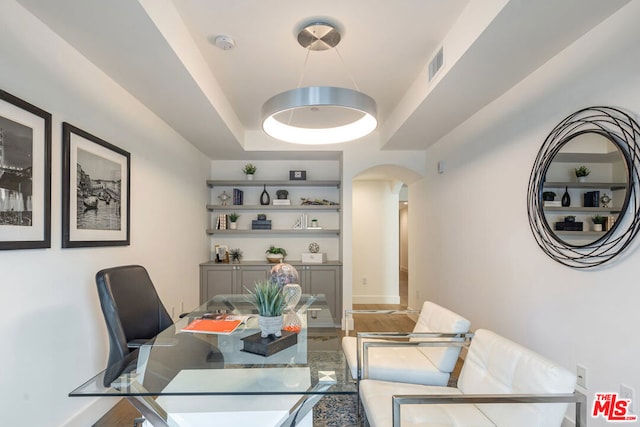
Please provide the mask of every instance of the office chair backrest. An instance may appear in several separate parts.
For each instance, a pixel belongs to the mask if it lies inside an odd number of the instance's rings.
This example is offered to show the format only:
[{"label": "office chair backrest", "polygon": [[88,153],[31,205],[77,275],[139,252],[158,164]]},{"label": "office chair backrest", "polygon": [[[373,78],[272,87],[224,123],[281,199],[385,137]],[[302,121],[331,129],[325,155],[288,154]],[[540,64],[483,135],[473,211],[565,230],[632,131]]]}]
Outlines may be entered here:
[{"label": "office chair backrest", "polygon": [[136,341],[140,342],[148,340],[154,337],[160,332],[173,324],[171,317],[163,305],[145,268],[137,265],[127,265],[100,270],[96,275],[96,281],[99,297],[109,336],[110,347],[108,367],[119,362],[130,352],[127,343]]}]

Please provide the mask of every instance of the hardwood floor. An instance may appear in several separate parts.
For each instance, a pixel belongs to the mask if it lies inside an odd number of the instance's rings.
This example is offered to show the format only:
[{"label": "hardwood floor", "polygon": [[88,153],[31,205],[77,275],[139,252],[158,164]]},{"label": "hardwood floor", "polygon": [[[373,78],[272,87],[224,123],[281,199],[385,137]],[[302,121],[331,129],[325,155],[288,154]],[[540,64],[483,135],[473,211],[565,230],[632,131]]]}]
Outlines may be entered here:
[{"label": "hardwood floor", "polygon": [[[415,323],[412,319],[405,315],[371,315],[373,314],[359,315],[354,315],[354,325],[355,331],[366,332],[408,332],[413,330]],[[137,410],[131,406],[129,402],[123,399],[93,425],[93,427],[131,427],[135,418],[140,416]],[[407,277],[406,273],[400,273],[400,304],[396,305],[374,304],[360,304],[354,305],[354,309],[405,309],[407,306]]]}]

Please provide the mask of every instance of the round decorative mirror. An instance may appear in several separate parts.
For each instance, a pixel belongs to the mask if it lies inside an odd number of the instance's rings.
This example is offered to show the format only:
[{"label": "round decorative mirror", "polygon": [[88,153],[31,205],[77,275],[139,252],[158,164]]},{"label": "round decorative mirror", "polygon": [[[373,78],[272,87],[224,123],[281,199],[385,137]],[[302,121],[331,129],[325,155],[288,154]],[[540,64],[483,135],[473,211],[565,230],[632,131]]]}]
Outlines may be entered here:
[{"label": "round decorative mirror", "polygon": [[619,110],[608,107],[593,107],[576,112],[557,125],[547,138],[539,152],[531,174],[528,192],[528,206],[529,222],[538,245],[553,259],[568,266],[579,268],[594,267],[610,260],[627,247],[640,228],[640,195],[638,189],[640,181],[640,150],[636,142],[640,136],[640,127],[630,116]]}]

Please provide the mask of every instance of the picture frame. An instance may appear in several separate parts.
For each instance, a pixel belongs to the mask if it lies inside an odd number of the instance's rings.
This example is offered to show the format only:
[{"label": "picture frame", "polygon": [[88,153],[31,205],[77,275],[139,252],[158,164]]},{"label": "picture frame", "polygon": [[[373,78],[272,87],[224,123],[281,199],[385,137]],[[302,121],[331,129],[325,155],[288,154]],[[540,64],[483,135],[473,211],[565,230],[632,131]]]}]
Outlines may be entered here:
[{"label": "picture frame", "polygon": [[0,250],[51,248],[51,152],[52,118],[51,114],[5,91],[0,89]]},{"label": "picture frame", "polygon": [[62,248],[110,246],[125,246],[130,244],[130,153],[64,121],[62,128],[63,158],[63,179],[62,198],[63,205]]},{"label": "picture frame", "polygon": [[289,173],[289,180],[306,180],[306,171],[304,170],[290,170]]}]

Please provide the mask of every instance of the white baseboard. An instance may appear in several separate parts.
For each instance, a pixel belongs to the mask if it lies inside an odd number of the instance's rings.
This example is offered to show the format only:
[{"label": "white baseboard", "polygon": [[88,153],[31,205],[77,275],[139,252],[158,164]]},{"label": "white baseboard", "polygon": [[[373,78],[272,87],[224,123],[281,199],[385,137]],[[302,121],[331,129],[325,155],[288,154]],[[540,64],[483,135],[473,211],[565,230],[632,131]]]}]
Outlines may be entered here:
[{"label": "white baseboard", "polygon": [[[91,426],[107,412],[118,402],[122,399],[119,397],[114,397],[112,398],[98,398],[92,401],[79,412],[77,413],[63,424],[62,427],[82,427]],[[85,398],[75,397],[72,399],[83,399]]]},{"label": "white baseboard", "polygon": [[400,304],[400,296],[378,295],[352,295],[353,304]]}]

